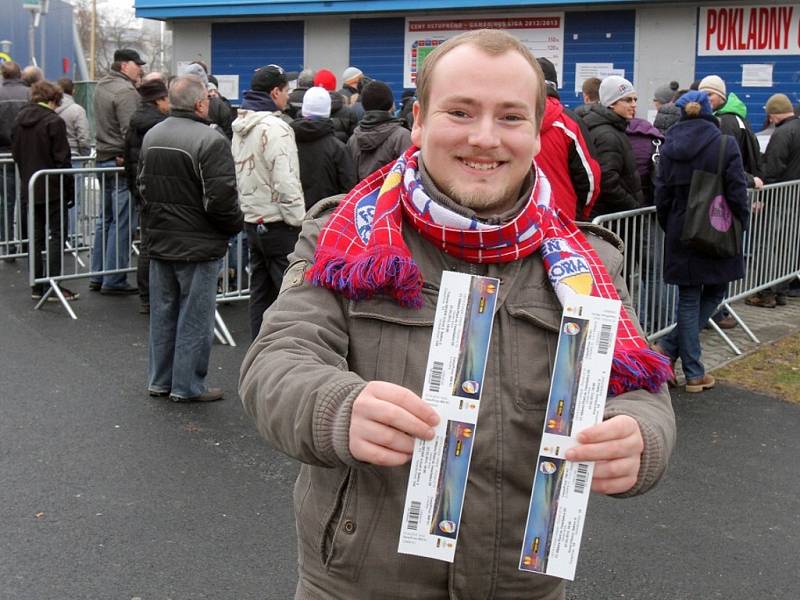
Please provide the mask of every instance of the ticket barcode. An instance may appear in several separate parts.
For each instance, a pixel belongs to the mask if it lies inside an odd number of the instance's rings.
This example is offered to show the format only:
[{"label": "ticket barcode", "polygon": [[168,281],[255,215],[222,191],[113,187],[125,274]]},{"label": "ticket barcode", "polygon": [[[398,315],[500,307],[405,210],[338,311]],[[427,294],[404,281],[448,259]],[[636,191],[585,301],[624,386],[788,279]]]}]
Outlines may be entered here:
[{"label": "ticket barcode", "polygon": [[610,346],[612,330],[612,326],[609,324],[602,324],[598,344],[598,353],[604,355],[608,353]]},{"label": "ticket barcode", "polygon": [[577,493],[583,494],[588,480],[588,473],[589,465],[584,463],[580,463],[577,465],[575,485],[574,491]]},{"label": "ticket barcode", "polygon": [[421,501],[412,501],[410,504],[407,525],[407,529],[413,531],[417,531],[420,519],[421,511]]},{"label": "ticket barcode", "polygon": [[439,361],[434,361],[431,370],[429,385],[431,391],[435,393],[439,393],[441,387],[443,376],[444,363]]}]

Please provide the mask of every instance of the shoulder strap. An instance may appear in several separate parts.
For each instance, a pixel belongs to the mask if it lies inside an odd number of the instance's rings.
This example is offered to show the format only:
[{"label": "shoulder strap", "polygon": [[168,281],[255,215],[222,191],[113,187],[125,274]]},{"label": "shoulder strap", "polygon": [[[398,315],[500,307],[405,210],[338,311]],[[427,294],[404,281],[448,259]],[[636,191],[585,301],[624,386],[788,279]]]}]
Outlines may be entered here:
[{"label": "shoulder strap", "polygon": [[725,153],[728,137],[728,136],[723,134],[721,137],[721,141],[718,162],[717,175],[722,174],[724,166],[725,160]]}]

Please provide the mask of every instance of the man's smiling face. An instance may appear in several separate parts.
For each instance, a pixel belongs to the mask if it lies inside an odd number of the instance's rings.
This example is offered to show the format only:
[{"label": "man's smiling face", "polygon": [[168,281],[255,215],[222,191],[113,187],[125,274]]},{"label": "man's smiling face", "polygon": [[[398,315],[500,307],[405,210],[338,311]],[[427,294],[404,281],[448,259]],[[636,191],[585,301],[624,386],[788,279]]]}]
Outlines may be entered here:
[{"label": "man's smiling face", "polygon": [[456,202],[475,211],[481,216],[489,216],[512,208],[531,168],[532,160],[540,148],[536,109],[537,91],[540,85],[532,65],[515,50],[492,57],[473,44],[464,44],[453,49],[439,60],[432,75],[426,110],[423,115],[417,102],[414,107],[414,124],[411,141],[422,149],[422,157],[427,171],[440,190]]}]

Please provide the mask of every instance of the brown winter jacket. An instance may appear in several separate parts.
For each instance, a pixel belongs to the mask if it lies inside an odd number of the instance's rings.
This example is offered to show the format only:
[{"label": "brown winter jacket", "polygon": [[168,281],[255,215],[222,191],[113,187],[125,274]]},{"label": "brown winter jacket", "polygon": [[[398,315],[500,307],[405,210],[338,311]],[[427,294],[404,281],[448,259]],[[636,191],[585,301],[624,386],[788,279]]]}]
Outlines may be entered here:
[{"label": "brown winter jacket", "polygon": [[[562,311],[548,280],[539,253],[514,263],[483,265],[466,263],[441,252],[406,225],[403,235],[424,277],[422,309],[403,308],[385,297],[355,302],[303,281],[321,228],[334,198],[319,202],[306,219],[278,299],[265,314],[263,326],[242,364],[240,391],[246,411],[253,416],[261,433],[277,448],[303,463],[294,491],[299,553],[300,577],[295,599],[308,600],[379,598],[383,600],[564,599],[564,581],[520,571],[518,565]],[[490,275],[501,280],[487,370],[454,564],[396,553],[410,465],[388,469],[361,463],[350,455],[348,437],[352,403],[368,380],[390,381],[421,393],[442,270]],[[645,444],[638,481],[623,497],[644,493],[660,479],[675,441],[675,422],[666,385],[657,395],[638,390],[608,400],[605,417],[628,413],[639,422]],[[630,300],[620,274],[624,260],[618,248],[590,232],[587,236],[611,273],[624,304],[630,310]]]}]

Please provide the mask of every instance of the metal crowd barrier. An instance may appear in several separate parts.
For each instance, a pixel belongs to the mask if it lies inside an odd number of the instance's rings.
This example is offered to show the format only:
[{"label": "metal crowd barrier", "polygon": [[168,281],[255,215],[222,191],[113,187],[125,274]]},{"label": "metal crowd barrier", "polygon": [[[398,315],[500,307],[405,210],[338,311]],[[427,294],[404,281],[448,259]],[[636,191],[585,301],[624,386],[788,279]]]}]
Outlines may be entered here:
[{"label": "metal crowd barrier", "polygon": [[0,154],[0,256],[7,261],[26,256],[25,246],[28,240],[24,238],[23,220],[20,215],[20,183],[18,170],[10,154]]},{"label": "metal crowd barrier", "polygon": [[[727,295],[720,306],[728,310],[749,337],[755,342],[760,342],[745,322],[731,307],[731,303],[786,281],[800,278],[800,181],[768,185],[760,190],[748,190],[751,209],[748,226],[744,238],[745,277],[729,283]],[[665,334],[675,326],[677,287],[663,282],[663,266],[664,232],[657,223],[655,206],[596,217],[592,223],[605,227],[622,238],[626,245],[623,274],[641,325],[648,340],[654,340]],[[736,354],[742,353],[730,338],[711,318],[708,323]]]},{"label": "metal crowd barrier", "polygon": [[[77,315],[62,293],[61,284],[65,281],[134,272],[137,266],[131,264],[131,257],[139,254],[136,232],[136,210],[128,189],[122,194],[122,201],[114,201],[112,190],[119,188],[125,175],[122,167],[98,168],[82,168],[41,170],[35,173],[29,182],[28,197],[33,199],[36,182],[44,181],[44,198],[37,202],[27,202],[27,230],[33,254],[38,255],[38,261],[29,261],[29,282],[30,286],[47,286],[34,309],[39,309],[54,294],[71,318],[77,319]],[[249,299],[248,253],[245,236],[241,234],[232,241],[230,253],[224,258],[217,298],[217,304]],[[215,316],[215,335],[220,342],[236,346],[235,341],[217,309]],[[105,264],[106,253],[110,238],[115,249],[113,264]],[[68,208],[68,179],[73,181],[73,208]],[[115,211],[114,226],[110,225],[111,211]],[[51,185],[54,181],[58,193],[51,194]],[[95,160],[93,156],[83,158],[88,163]],[[106,199],[106,192],[112,193],[111,198]]]},{"label": "metal crowd barrier", "polygon": [[[61,292],[60,283],[66,281],[135,271],[135,266],[129,266],[136,226],[136,211],[126,186],[123,194],[114,194],[125,176],[123,168],[74,168],[70,169],[49,169],[36,172],[31,178],[28,188],[28,204],[28,234],[31,256],[36,258],[29,262],[29,282],[30,286],[48,286],[34,309],[39,309],[54,293],[72,319],[78,318]],[[106,264],[106,249],[109,239],[113,241],[114,259],[112,264]],[[44,198],[35,198],[34,191],[38,181],[43,181]],[[70,232],[71,227],[68,206],[70,199],[74,202],[74,230]],[[91,253],[88,267],[81,257],[81,252]],[[67,197],[71,180],[73,184],[72,198]],[[114,224],[111,228],[111,211],[115,212]],[[59,192],[52,195],[51,187]]]},{"label": "metal crowd barrier", "polygon": [[[21,198],[21,185],[18,170],[10,154],[0,154],[0,258],[6,259],[27,258],[27,245],[28,239],[27,212],[22,205]],[[78,250],[78,243],[86,237],[80,230],[76,231],[76,224],[74,211],[70,210],[70,218],[69,239],[66,243],[68,248],[74,251]],[[94,165],[95,159],[94,149],[89,156],[72,156],[73,166],[79,166],[90,167]]]},{"label": "metal crowd barrier", "polygon": [[[241,232],[229,242],[229,249],[224,258],[218,284],[217,304],[224,304],[242,301],[250,301],[250,283],[249,250],[245,233]],[[220,342],[235,346],[235,341],[224,321],[217,310],[215,335]]]}]

